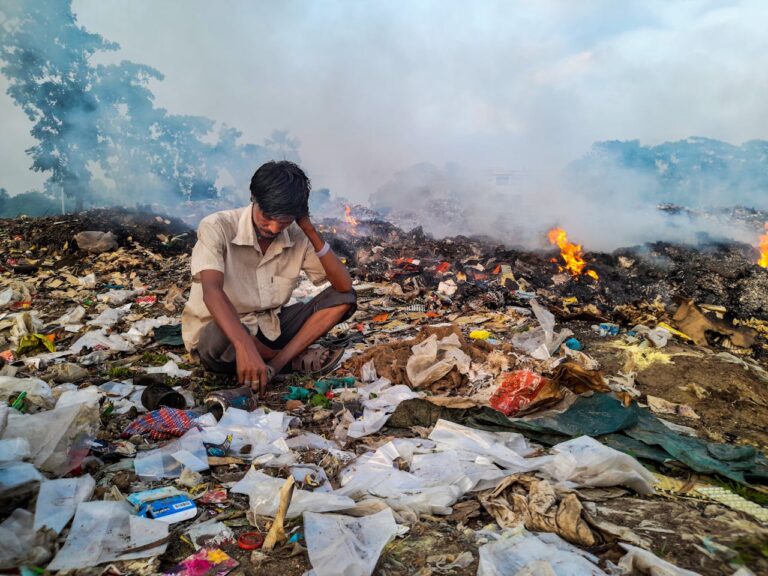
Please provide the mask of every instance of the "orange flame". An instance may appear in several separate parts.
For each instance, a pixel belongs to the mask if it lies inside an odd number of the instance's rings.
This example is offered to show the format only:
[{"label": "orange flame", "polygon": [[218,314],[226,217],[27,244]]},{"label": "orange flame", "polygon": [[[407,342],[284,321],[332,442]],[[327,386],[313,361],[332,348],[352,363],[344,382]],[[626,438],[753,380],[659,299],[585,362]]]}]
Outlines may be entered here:
[{"label": "orange flame", "polygon": [[351,214],[351,209],[349,205],[345,205],[345,214],[344,218],[347,223],[353,226],[357,226],[358,222],[356,218],[354,218]]},{"label": "orange flame", "polygon": [[759,249],[761,256],[757,263],[762,267],[768,268],[768,223],[765,223],[765,227],[766,233],[761,235],[759,239]]},{"label": "orange flame", "polygon": [[[586,263],[582,256],[582,246],[568,241],[567,234],[562,228],[556,227],[549,231],[547,235],[549,242],[558,246],[561,252],[561,256],[565,263],[565,268],[574,278],[584,273],[595,280],[599,279],[598,273],[593,270],[584,270]],[[560,270],[564,269],[561,265]]]}]

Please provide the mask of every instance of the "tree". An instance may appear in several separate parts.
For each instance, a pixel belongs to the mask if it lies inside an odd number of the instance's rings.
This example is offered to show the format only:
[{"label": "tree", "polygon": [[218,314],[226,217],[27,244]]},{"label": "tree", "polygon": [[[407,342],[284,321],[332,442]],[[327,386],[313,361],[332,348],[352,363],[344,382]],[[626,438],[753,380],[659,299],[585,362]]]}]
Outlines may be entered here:
[{"label": "tree", "polygon": [[61,185],[67,195],[76,198],[78,209],[89,195],[90,172],[87,165],[98,153],[98,132],[95,120],[99,105],[92,89],[95,79],[95,70],[88,60],[97,52],[117,49],[118,45],[107,41],[99,35],[90,33],[77,24],[68,2],[37,0],[4,0],[0,8],[4,20],[0,32],[0,60],[4,63],[0,69],[9,81],[8,94],[34,124],[31,133],[38,143],[26,151],[32,158],[32,170],[52,174],[45,187],[52,192]]},{"label": "tree", "polygon": [[[255,167],[271,157],[298,160],[299,141],[286,131],[275,131],[264,146],[238,143],[242,132],[225,126],[220,129],[218,142],[210,143],[214,121],[200,116],[174,115],[155,105],[154,96],[148,87],[150,81],[163,81],[163,75],[152,67],[128,61],[107,65],[94,65],[90,59],[99,52],[118,50],[119,46],[79,26],[71,8],[71,0],[4,0],[0,7],[0,70],[9,80],[8,93],[33,123],[31,134],[38,143],[26,151],[32,158],[31,170],[50,174],[44,189],[52,196],[62,192],[76,200],[76,209],[81,210],[86,201],[114,199],[132,202],[147,201],[173,203],[180,198],[200,199],[218,196],[217,181],[222,170],[227,170],[240,186],[246,186]],[[93,178],[97,166],[104,179],[98,184]]]}]

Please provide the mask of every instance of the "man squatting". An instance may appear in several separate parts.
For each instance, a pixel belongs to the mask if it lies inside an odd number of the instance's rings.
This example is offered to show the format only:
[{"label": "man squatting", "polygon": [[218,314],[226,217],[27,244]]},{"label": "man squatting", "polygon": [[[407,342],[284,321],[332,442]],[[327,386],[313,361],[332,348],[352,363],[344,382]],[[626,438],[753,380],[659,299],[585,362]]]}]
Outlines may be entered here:
[{"label": "man squatting", "polygon": [[[182,316],[182,332],[185,346],[189,352],[197,355],[206,369],[214,372],[236,374],[239,382],[250,386],[262,396],[273,377],[289,366],[292,370],[320,374],[330,371],[338,362],[343,351],[309,346],[339,323],[349,318],[356,309],[356,299],[349,272],[316,230],[309,217],[308,202],[311,185],[305,173],[293,162],[281,161],[264,163],[255,173],[250,184],[251,204],[243,208],[217,212],[200,221],[197,241],[191,256],[192,288]],[[302,270],[316,286],[328,280],[331,285],[308,302],[287,305]]]}]

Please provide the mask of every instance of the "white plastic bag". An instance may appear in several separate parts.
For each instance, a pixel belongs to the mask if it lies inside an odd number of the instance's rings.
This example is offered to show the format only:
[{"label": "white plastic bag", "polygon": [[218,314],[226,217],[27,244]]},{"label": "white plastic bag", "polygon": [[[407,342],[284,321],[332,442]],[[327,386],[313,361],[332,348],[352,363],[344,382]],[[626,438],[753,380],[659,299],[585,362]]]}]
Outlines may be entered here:
[{"label": "white plastic bag", "polygon": [[[278,494],[286,480],[274,478],[252,468],[251,468],[243,479],[238,482],[230,491],[234,493],[247,494],[250,500],[250,509],[253,515],[274,516],[277,511],[279,499]],[[294,518],[305,512],[327,512],[343,510],[354,507],[355,503],[352,499],[333,492],[312,492],[295,488],[287,514],[287,518]]]},{"label": "white plastic bag", "polygon": [[74,520],[65,544],[47,568],[50,571],[81,569],[112,561],[136,559],[157,556],[164,553],[167,546],[169,524],[135,516],[132,507],[125,502],[109,501],[93,501],[78,504]]},{"label": "white plastic bag", "polygon": [[0,496],[3,497],[31,492],[37,488],[39,482],[45,479],[43,475],[36,469],[34,465],[26,462],[7,462],[0,464]]},{"label": "white plastic bag", "polygon": [[87,474],[77,478],[64,478],[43,482],[40,487],[35,510],[34,527],[35,531],[44,527],[50,528],[59,534],[74,515],[77,507],[80,503],[89,500],[93,494],[95,487],[95,480]]},{"label": "white plastic bag", "polygon": [[106,292],[98,295],[98,300],[114,306],[118,306],[123,304],[128,300],[138,294],[138,291],[134,290],[118,289],[111,289]]},{"label": "white plastic bag", "polygon": [[67,310],[63,315],[53,322],[53,324],[63,326],[78,325],[82,326],[82,321],[86,314],[85,308],[79,305],[75,305]]},{"label": "white plastic bag", "polygon": [[97,330],[93,330],[83,335],[70,347],[70,351],[75,354],[79,354],[83,348],[92,349],[98,347],[106,348],[112,351],[119,352],[133,352],[136,348],[119,335],[114,333],[107,335],[105,327]]},{"label": "white plastic bag", "polygon": [[228,435],[232,436],[230,447],[230,452],[244,458],[255,458],[267,454],[278,456],[289,453],[289,449],[285,442],[285,438],[290,418],[285,413],[275,411],[267,413],[260,409],[251,412],[234,408],[228,408],[216,426],[204,428],[202,432],[203,441],[212,444],[220,444],[224,442]]},{"label": "white plastic bag", "polygon": [[[430,465],[439,465],[447,460],[445,456],[429,453],[434,444],[425,440],[397,439],[382,446],[374,452],[366,453],[341,471],[338,478],[342,486],[337,492],[356,499],[374,497],[384,499],[388,505],[398,512],[406,512],[409,518],[414,518],[421,514],[450,514],[452,505],[474,485],[459,467],[453,466],[444,470],[430,470]],[[395,465],[395,460],[402,460],[413,465],[411,473],[400,469]]]},{"label": "white plastic bag", "polygon": [[97,231],[84,231],[75,235],[74,237],[79,249],[94,253],[100,253],[116,249],[118,245],[115,235],[111,231],[107,232]]},{"label": "white plastic bag", "polygon": [[134,461],[135,473],[144,480],[159,480],[165,478],[179,478],[184,466],[198,472],[208,469],[207,453],[203,441],[201,433],[196,428],[192,428],[181,437],[157,449],[138,453]]},{"label": "white plastic bag", "polygon": [[528,331],[517,335],[512,338],[512,345],[534,358],[540,360],[547,360],[567,338],[573,334],[569,329],[565,329],[555,334],[555,319],[553,314],[534,299],[531,302],[531,307],[540,325]]},{"label": "white plastic bag", "polygon": [[529,472],[535,470],[547,469],[556,464],[554,456],[543,456],[532,458],[523,458],[532,452],[525,439],[521,434],[506,432],[489,432],[475,429],[441,419],[437,423],[430,434],[429,438],[437,443],[439,450],[455,450],[459,452],[467,452],[486,458],[511,472]]},{"label": "white plastic bag", "polygon": [[53,405],[53,398],[50,386],[42,380],[35,378],[18,378],[10,376],[0,376],[0,402],[7,404],[12,395],[16,395],[22,392],[26,392],[26,401],[40,408],[51,408]]},{"label": "white plastic bag", "polygon": [[607,576],[596,564],[598,559],[563,540],[555,533],[529,533],[524,530],[516,534],[502,534],[502,539],[479,547],[479,562],[477,576]]},{"label": "white plastic bag", "polygon": [[346,435],[353,438],[358,438],[378,432],[385,424],[391,415],[403,400],[421,397],[422,393],[414,391],[406,385],[400,385],[392,386],[389,380],[381,378],[358,390],[360,396],[364,399],[362,403],[364,407],[362,419],[351,422]]},{"label": "white plastic bag", "polygon": [[165,315],[157,318],[146,318],[138,321],[131,325],[128,331],[121,335],[122,337],[136,345],[142,344],[155,329],[160,326],[177,323],[178,321]]},{"label": "white plastic bag", "polygon": [[94,438],[100,424],[98,409],[91,404],[74,404],[35,414],[9,414],[7,425],[1,439],[25,438],[29,444],[32,460],[35,466],[41,470],[60,476],[77,467],[88,452],[87,448],[90,442]]},{"label": "white plastic bag", "polygon": [[42,564],[50,558],[50,551],[45,547],[41,546],[42,542],[33,528],[33,515],[28,511],[21,509],[17,509],[0,524],[0,541],[2,545],[0,549],[0,570],[17,569],[21,564]]},{"label": "white plastic bag", "polygon": [[455,367],[464,375],[468,372],[471,361],[470,357],[461,350],[457,334],[452,334],[438,341],[437,335],[433,334],[427,339],[411,348],[412,354],[406,365],[406,371],[411,384],[416,388],[431,384],[446,375]]},{"label": "white plastic bag", "polygon": [[619,561],[618,567],[623,570],[622,574],[647,574],[651,576],[700,576],[699,573],[679,568],[672,564],[656,556],[652,552],[621,542],[618,544],[628,552]]},{"label": "white plastic bag", "polygon": [[130,310],[131,305],[130,303],[116,308],[109,308],[105,310],[95,318],[87,322],[88,325],[95,325],[104,328],[110,328],[119,322]]},{"label": "white plastic bag", "polygon": [[23,460],[31,457],[31,451],[29,443],[26,438],[13,438],[0,440],[0,462],[22,461]]},{"label": "white plastic bag", "polygon": [[319,514],[308,512],[304,514],[304,528],[308,554],[316,576],[370,576],[375,568],[382,550],[397,534],[397,526],[391,510],[388,509],[366,517],[358,518],[334,514]]},{"label": "white plastic bag", "polygon": [[234,539],[234,533],[230,528],[221,522],[214,519],[211,519],[199,524],[195,524],[187,530],[187,534],[195,549],[200,551],[202,542],[206,547],[219,547],[227,541]]},{"label": "white plastic bag", "polygon": [[553,446],[553,450],[563,455],[572,456],[575,467],[564,477],[556,478],[560,480],[567,480],[581,486],[600,487],[607,487],[620,485],[629,487],[640,494],[647,495],[655,493],[652,487],[656,481],[655,476],[632,457],[602,444],[590,436],[582,436]]},{"label": "white plastic bag", "polygon": [[6,306],[10,303],[14,296],[14,292],[13,288],[9,287],[0,292],[0,307]]},{"label": "white plastic bag", "polygon": [[179,377],[186,377],[191,375],[192,371],[180,369],[175,361],[170,360],[162,366],[156,367],[149,367],[144,370],[149,374],[159,373],[178,378]]}]

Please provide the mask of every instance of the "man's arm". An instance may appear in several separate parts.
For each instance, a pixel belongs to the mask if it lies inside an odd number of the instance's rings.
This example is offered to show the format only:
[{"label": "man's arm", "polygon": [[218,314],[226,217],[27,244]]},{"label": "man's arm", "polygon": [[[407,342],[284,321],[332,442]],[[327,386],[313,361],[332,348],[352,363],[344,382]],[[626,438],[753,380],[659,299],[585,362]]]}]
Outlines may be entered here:
[{"label": "man's arm", "polygon": [[240,322],[239,315],[223,289],[224,273],[214,270],[201,270],[200,275],[204,302],[216,323],[233,345],[236,353],[237,375],[238,381],[242,384],[247,384],[258,389],[261,395],[265,394],[267,383],[267,369],[263,359],[259,353],[252,335],[248,331]]},{"label": "man's arm", "polygon": [[[352,291],[352,280],[347,268],[331,250],[321,257],[319,259],[325,271],[326,276],[333,288],[343,293]],[[297,223],[307,236],[315,252],[319,252],[323,247],[325,243],[310,221],[309,216],[305,216],[298,219]]]}]

